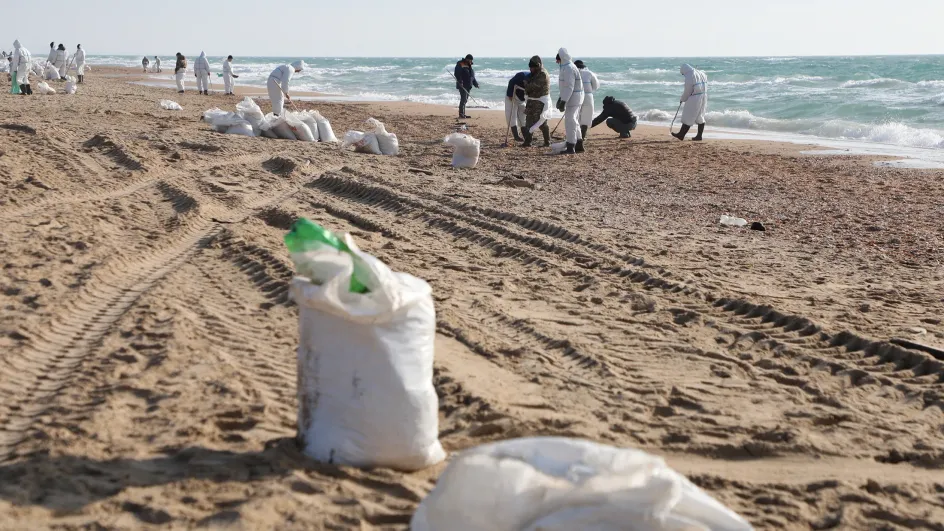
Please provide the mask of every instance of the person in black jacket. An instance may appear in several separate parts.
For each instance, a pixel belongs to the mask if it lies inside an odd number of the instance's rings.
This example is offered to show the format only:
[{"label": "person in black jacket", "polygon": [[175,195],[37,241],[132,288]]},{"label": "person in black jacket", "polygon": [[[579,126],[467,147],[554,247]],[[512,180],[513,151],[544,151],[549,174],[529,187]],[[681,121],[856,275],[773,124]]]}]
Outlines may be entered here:
[{"label": "person in black jacket", "polygon": [[602,111],[593,121],[591,127],[595,127],[605,120],[608,127],[613,130],[619,133],[619,138],[623,139],[632,137],[630,131],[635,130],[637,123],[637,117],[634,115],[629,106],[611,96],[606,96],[603,101],[603,107]]},{"label": "person in black jacket", "polygon": [[474,57],[470,54],[456,63],[455,71],[454,75],[456,79],[456,87],[460,92],[459,118],[469,118],[465,113],[466,107],[472,87],[479,88],[472,66]]}]

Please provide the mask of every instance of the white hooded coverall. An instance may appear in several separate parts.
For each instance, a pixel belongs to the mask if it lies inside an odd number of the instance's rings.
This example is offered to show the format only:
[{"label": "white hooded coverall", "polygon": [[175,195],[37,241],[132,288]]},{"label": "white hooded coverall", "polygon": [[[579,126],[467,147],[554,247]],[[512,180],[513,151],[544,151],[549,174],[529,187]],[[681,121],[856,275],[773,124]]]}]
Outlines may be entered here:
[{"label": "white hooded coverall", "polygon": [[86,53],[84,49],[79,48],[76,52],[74,58],[76,66],[77,75],[81,76],[84,75],[85,66],[86,58]]},{"label": "white hooded coverall", "polygon": [[161,60],[159,57],[155,57],[153,64],[153,72],[160,72],[161,70]]},{"label": "white hooded coverall", "polygon": [[303,70],[304,63],[301,61],[296,61],[289,65],[283,65],[276,68],[270,75],[267,81],[267,88],[272,107],[272,113],[275,115],[281,115],[284,106],[285,96],[289,93],[290,81],[296,69]]},{"label": "white hooded coverall", "polygon": [[593,119],[595,114],[595,107],[594,94],[599,88],[599,82],[597,76],[589,68],[579,69],[583,83],[584,95],[584,101],[582,105],[580,114],[579,125],[588,127],[592,126]]},{"label": "white hooded coverall", "polygon": [[53,65],[55,65],[57,53],[57,49],[54,45],[50,47],[50,51],[47,57],[47,62]]},{"label": "white hooded coverall", "polygon": [[684,91],[680,100],[685,104],[682,114],[682,123],[690,127],[699,124],[704,124],[708,101],[707,86],[707,76],[703,71],[697,70],[688,64],[683,64],[680,69],[681,74],[685,76],[685,84]]},{"label": "white hooded coverall", "polygon": [[584,99],[583,84],[582,78],[578,69],[574,64],[571,56],[566,48],[561,48],[558,53],[561,59],[559,81],[560,99],[566,102],[564,118],[566,133],[566,143],[575,144],[582,139],[579,124],[579,116]]},{"label": "white hooded coverall", "polygon": [[67,57],[67,51],[63,49],[64,50],[58,50],[57,48],[56,53],[55,62],[55,66],[59,72],[61,77],[65,77],[67,73],[66,71]]},{"label": "white hooded coverall", "polygon": [[506,121],[509,127],[521,127],[523,131],[526,124],[525,101],[521,101],[518,97],[519,94],[524,94],[524,89],[515,86],[512,98],[505,98],[504,106]]},{"label": "white hooded coverall", "polygon": [[11,70],[15,70],[17,77],[17,83],[23,85],[30,84],[29,77],[32,65],[30,52],[26,48],[21,46],[20,42],[17,39],[14,43],[14,50],[13,59],[11,65]]},{"label": "white hooded coverall", "polygon": [[210,66],[206,56],[205,52],[201,52],[201,53],[194,63],[194,70],[196,78],[198,91],[202,92],[209,90],[209,86]]},{"label": "white hooded coverall", "polygon": [[232,69],[232,63],[228,60],[224,60],[222,70],[223,71],[224,91],[227,94],[232,94],[234,86],[234,81]]}]

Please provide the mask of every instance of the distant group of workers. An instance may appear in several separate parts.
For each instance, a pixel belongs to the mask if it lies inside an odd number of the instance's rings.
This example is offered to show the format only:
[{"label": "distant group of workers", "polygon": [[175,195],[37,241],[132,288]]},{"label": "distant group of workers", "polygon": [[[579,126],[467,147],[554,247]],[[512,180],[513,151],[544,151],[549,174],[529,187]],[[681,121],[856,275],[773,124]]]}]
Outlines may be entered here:
[{"label": "distant group of workers", "polygon": [[[582,60],[574,60],[566,48],[561,48],[555,58],[560,70],[558,82],[559,94],[555,107],[563,114],[562,120],[565,125],[565,155],[585,152],[584,142],[590,129],[604,122],[623,139],[630,138],[638,119],[627,104],[610,96],[604,97],[602,112],[594,118],[595,110],[594,94],[600,87],[599,79]],[[540,129],[546,147],[550,146],[551,131],[547,123],[550,110],[550,76],[539,56],[533,56],[528,63],[529,71],[518,72],[508,82],[505,97],[505,114],[507,126],[522,147],[532,147],[534,134]],[[679,104],[684,104],[681,131],[672,135],[682,141],[691,127],[698,124],[698,135],[692,139],[701,142],[705,126],[705,115],[707,111],[707,75],[685,63],[679,71],[685,78],[685,88]],[[472,88],[480,88],[473,68],[473,57],[471,53],[456,63],[454,75],[460,95],[459,119],[469,118],[466,109]]]},{"label": "distant group of workers", "polygon": [[[54,77],[58,75],[58,80],[65,81],[70,70],[75,69],[78,83],[85,83],[86,53],[81,44],[77,45],[76,52],[70,56],[66,50],[65,45],[61,43],[57,47],[55,42],[50,42],[50,49],[46,62],[47,67],[51,66],[56,69],[49,69]],[[10,78],[20,95],[33,95],[30,79],[34,67],[31,54],[27,48],[21,44],[19,40],[15,40],[13,44],[14,48],[13,52],[9,54],[3,51],[2,56],[8,61]]]},{"label": "distant group of workers", "polygon": [[[201,95],[209,95],[211,67],[205,52],[201,52],[199,56],[194,63],[193,69],[198,91]],[[232,67],[233,56],[229,55],[223,62],[222,73],[225,95],[234,95],[235,81],[239,76],[234,74]],[[188,65],[187,57],[180,52],[176,53],[175,77],[178,93],[185,93],[184,79]],[[146,73],[147,71],[147,56],[141,61]],[[155,56],[158,72],[160,65],[160,59]]]}]

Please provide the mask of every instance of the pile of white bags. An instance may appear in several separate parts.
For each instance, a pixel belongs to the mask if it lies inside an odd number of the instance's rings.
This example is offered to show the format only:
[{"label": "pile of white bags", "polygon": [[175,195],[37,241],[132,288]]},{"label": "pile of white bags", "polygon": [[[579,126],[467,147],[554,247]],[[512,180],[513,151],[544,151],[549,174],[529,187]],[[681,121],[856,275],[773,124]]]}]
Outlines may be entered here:
[{"label": "pile of white bags", "polygon": [[257,136],[261,134],[261,127],[265,119],[265,114],[252,98],[246,97],[244,100],[236,105],[236,112],[241,115],[244,119],[250,123],[254,132]]},{"label": "pile of white bags", "polygon": [[559,438],[532,438],[499,442],[468,450],[452,462],[439,479],[436,487],[420,505],[411,522],[411,531],[563,531],[582,530],[609,531],[747,531],[753,529],[749,523],[666,465],[662,459],[634,449],[620,449],[582,440]]},{"label": "pile of white bags", "polygon": [[454,147],[452,166],[459,168],[474,168],[477,164],[480,153],[480,140],[476,139],[469,135],[460,133],[453,133],[445,137],[444,143]]},{"label": "pile of white bags", "polygon": [[366,122],[369,128],[373,128],[373,133],[377,138],[378,143],[381,153],[384,155],[396,156],[399,152],[399,143],[396,135],[387,131],[383,123],[373,118],[369,118]]},{"label": "pile of white bags", "polygon": [[71,76],[67,76],[66,79],[65,89],[65,93],[71,95],[76,93],[77,89],[77,81],[75,77]]},{"label": "pile of white bags", "polygon": [[[338,262],[338,252],[332,249],[322,273],[334,273],[317,284],[304,277],[295,277],[292,282],[292,296],[299,306],[298,389],[298,431],[304,453],[318,461],[361,467],[384,467],[410,471],[422,469],[445,460],[445,453],[438,439],[438,398],[432,381],[436,320],[431,288],[425,281],[405,273],[393,272],[381,261],[359,250],[350,235],[344,235],[343,241],[350,250],[340,255],[346,260]],[[366,293],[351,292],[351,281],[356,266],[358,280],[368,288]]]},{"label": "pile of white bags", "polygon": [[56,94],[56,90],[49,86],[45,81],[41,81],[37,86],[37,90],[40,94],[45,95],[50,94],[48,95]]},{"label": "pile of white bags", "polygon": [[41,63],[34,62],[31,66],[32,74],[41,78],[45,77],[44,76],[45,70]]},{"label": "pile of white bags", "polygon": [[346,133],[342,142],[341,148],[353,147],[355,152],[373,154],[378,155],[382,155],[377,138],[375,134],[353,130]]},{"label": "pile of white bags", "polygon": [[216,130],[230,134],[238,134],[246,136],[261,136],[275,139],[298,140],[313,142],[337,142],[330,124],[321,114],[314,110],[298,112],[283,111],[282,115],[265,114],[252,98],[246,97],[243,101],[237,104],[235,113],[212,109],[204,113],[204,120],[213,125]]},{"label": "pile of white bags", "polygon": [[218,132],[229,134],[236,134],[246,136],[254,136],[251,125],[244,119],[239,114],[222,110],[217,108],[213,108],[203,113],[203,120],[213,127]]},{"label": "pile of white bags", "polygon": [[165,100],[160,100],[159,104],[162,109],[168,110],[181,111],[184,109],[178,103],[171,100]]},{"label": "pile of white bags", "polygon": [[550,147],[549,154],[560,154],[566,151],[566,141],[562,141],[555,143],[551,144]]}]

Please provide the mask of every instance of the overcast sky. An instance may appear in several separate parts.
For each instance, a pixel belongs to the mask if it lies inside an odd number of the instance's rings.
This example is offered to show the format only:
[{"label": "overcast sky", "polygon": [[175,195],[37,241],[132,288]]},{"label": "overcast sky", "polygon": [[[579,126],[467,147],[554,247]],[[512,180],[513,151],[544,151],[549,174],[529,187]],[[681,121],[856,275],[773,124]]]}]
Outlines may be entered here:
[{"label": "overcast sky", "polygon": [[531,0],[517,1],[472,0],[465,2],[445,0],[380,1],[277,0],[266,2],[242,0],[168,0],[147,2],[134,0],[12,0],[3,2],[0,31],[0,49],[11,49],[13,40],[20,39],[34,54],[47,52],[50,40],[64,43],[70,51],[80,42],[90,54],[171,55],[178,50],[189,56],[204,50],[210,55],[273,56],[314,56],[453,57],[469,53],[485,57],[553,56],[561,45],[584,57],[617,56],[650,57],[894,54],[944,54],[944,0],[679,0],[657,1],[633,0]]}]

